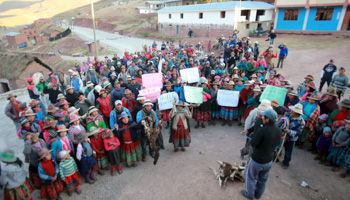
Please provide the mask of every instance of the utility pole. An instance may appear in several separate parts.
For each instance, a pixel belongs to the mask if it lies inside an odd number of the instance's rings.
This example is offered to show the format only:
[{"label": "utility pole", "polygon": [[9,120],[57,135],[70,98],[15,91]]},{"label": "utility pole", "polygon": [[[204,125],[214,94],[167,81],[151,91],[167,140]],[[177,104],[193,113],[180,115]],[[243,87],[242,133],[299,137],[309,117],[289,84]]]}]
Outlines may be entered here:
[{"label": "utility pole", "polygon": [[97,43],[96,37],[95,22],[96,24],[95,20],[94,11],[93,0],[91,0],[91,12],[92,18],[93,28],[94,40],[94,44],[95,48],[94,55],[97,59],[98,56],[98,52]]}]

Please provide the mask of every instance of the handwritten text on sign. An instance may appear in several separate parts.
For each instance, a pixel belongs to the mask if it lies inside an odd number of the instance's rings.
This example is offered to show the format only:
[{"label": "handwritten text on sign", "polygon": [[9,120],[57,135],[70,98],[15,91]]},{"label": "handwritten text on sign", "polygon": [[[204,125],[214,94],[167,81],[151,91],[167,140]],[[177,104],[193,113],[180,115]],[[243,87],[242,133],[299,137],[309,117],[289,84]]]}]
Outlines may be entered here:
[{"label": "handwritten text on sign", "polygon": [[151,88],[147,89],[143,89],[139,91],[139,93],[144,95],[146,98],[147,99],[153,102],[155,102],[158,98],[160,95],[160,88]]},{"label": "handwritten text on sign", "polygon": [[159,110],[163,110],[172,109],[173,107],[173,103],[175,98],[177,103],[179,99],[177,92],[176,94],[176,92],[172,92],[170,93],[166,93],[161,95],[158,99],[159,106]]},{"label": "handwritten text on sign", "polygon": [[152,73],[148,74],[143,74],[142,77],[142,83],[145,88],[161,88],[163,87],[162,78],[162,74],[160,73]]},{"label": "handwritten text on sign", "polygon": [[222,89],[218,90],[217,99],[217,101],[220,106],[233,107],[237,107],[239,102],[239,91],[221,90]]},{"label": "handwritten text on sign", "polygon": [[203,103],[203,88],[201,87],[197,87],[185,86],[184,89],[186,101],[192,103]]},{"label": "handwritten text on sign", "polygon": [[183,80],[189,82],[187,83],[192,83],[199,82],[199,74],[198,67],[196,67],[192,68],[184,69],[180,70],[181,78]]},{"label": "handwritten text on sign", "polygon": [[287,90],[287,89],[274,86],[268,85],[263,92],[260,98],[260,101],[264,99],[266,99],[270,101],[277,100],[279,105],[279,106],[283,106],[285,101]]}]

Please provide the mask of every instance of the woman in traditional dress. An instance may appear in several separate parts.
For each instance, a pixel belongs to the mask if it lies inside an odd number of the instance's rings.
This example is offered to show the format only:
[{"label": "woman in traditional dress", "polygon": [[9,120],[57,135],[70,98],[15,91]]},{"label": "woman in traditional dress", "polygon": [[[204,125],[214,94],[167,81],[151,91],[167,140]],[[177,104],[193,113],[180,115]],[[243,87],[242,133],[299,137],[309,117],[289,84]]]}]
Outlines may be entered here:
[{"label": "woman in traditional dress", "polygon": [[91,106],[89,109],[88,113],[87,122],[87,130],[91,130],[89,129],[93,126],[98,128],[102,128],[104,129],[106,128],[106,124],[105,123],[102,115],[98,113],[98,109],[94,106]]},{"label": "woman in traditional dress", "polygon": [[244,114],[245,110],[247,106],[247,102],[248,98],[252,92],[251,85],[249,81],[245,81],[244,86],[240,93],[239,100],[238,116],[240,121],[239,120],[238,126],[241,126],[243,122],[244,122],[242,118]]},{"label": "woman in traditional dress", "polygon": [[259,106],[260,98],[261,94],[261,90],[259,86],[255,86],[253,90],[253,93],[250,94],[248,100],[245,102],[247,102],[245,112],[244,110],[243,120],[245,121],[248,116],[250,112],[251,111],[255,108]]},{"label": "woman in traditional dress", "polygon": [[203,129],[204,128],[205,128],[204,122],[209,121],[211,117],[210,106],[210,101],[209,101],[211,98],[210,92],[208,88],[208,82],[209,81],[205,80],[202,82],[203,94],[203,102],[200,106],[195,109],[194,108],[193,117],[197,123],[195,127],[196,128],[197,128],[200,126],[200,122]]},{"label": "woman in traditional dress", "polygon": [[217,95],[220,83],[218,82],[213,82],[212,87],[211,89],[210,87],[210,93],[211,97],[210,101],[211,117],[211,121],[209,121],[208,125],[212,125],[215,126],[216,124],[216,119],[219,119],[220,115],[220,111],[221,107],[218,105],[217,100]]},{"label": "woman in traditional dress", "polygon": [[[168,110],[162,110],[162,117],[163,121],[167,123],[166,127],[164,128],[167,129],[169,128],[170,117],[169,116],[171,109],[166,109]],[[166,82],[164,89],[162,90],[162,94],[164,94],[174,92],[174,88],[173,90],[171,82],[167,81],[169,82]]]},{"label": "woman in traditional dress", "polygon": [[171,125],[169,143],[173,143],[174,147],[174,151],[177,152],[180,146],[182,151],[185,151],[185,147],[189,147],[190,143],[191,143],[189,119],[192,118],[191,113],[181,100],[176,104],[176,108],[175,106],[175,102],[174,101],[174,106],[171,112],[170,111]]},{"label": "woman in traditional dress", "polygon": [[[232,126],[232,120],[238,117],[238,110],[236,108],[238,107],[232,107],[222,106],[221,109],[220,115],[223,120],[222,126],[225,126],[227,124],[230,126]],[[234,88],[235,84],[233,81],[230,81],[228,85],[230,86],[225,90],[236,91],[235,86]]]}]

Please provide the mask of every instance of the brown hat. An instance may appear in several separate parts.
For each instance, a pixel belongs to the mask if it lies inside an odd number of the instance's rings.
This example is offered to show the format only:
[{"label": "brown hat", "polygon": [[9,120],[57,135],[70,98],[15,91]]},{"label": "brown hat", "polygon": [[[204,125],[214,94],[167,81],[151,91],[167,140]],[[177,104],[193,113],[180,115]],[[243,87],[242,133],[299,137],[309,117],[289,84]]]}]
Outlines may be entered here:
[{"label": "brown hat", "polygon": [[310,75],[308,75],[303,79],[310,79],[312,82],[314,79],[314,77],[313,76],[309,74]]},{"label": "brown hat", "polygon": [[29,105],[31,107],[35,107],[41,104],[41,101],[38,101],[34,99],[32,99]]},{"label": "brown hat", "polygon": [[9,101],[11,97],[16,97],[17,99],[17,95],[15,95],[11,93],[8,95],[7,101],[8,99]]},{"label": "brown hat", "polygon": [[27,108],[26,102],[21,102],[23,103],[20,103],[18,107],[19,107],[19,110],[23,110]]},{"label": "brown hat", "polygon": [[38,160],[40,160],[47,156],[52,150],[48,150],[47,148],[43,148],[38,152],[39,158]]},{"label": "brown hat", "polygon": [[52,126],[55,126],[56,125],[58,121],[56,120],[51,119],[53,118],[46,117],[43,122],[44,123],[44,127],[42,128],[46,129]]}]

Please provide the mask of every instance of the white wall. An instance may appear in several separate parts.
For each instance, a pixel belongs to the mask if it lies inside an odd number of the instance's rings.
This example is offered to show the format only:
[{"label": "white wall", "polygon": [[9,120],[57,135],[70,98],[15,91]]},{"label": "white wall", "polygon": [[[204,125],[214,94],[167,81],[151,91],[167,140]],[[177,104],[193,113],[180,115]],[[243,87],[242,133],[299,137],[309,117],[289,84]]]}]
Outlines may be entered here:
[{"label": "white wall", "polygon": [[199,11],[195,11],[191,12],[183,12],[183,19],[180,18],[180,13],[171,13],[171,19],[169,19],[169,13],[158,13],[158,22],[161,23],[169,23],[188,24],[226,24],[233,25],[234,21],[234,11],[226,11],[226,13],[225,18],[220,18],[220,11],[209,11],[203,12],[203,18],[199,20]]}]

